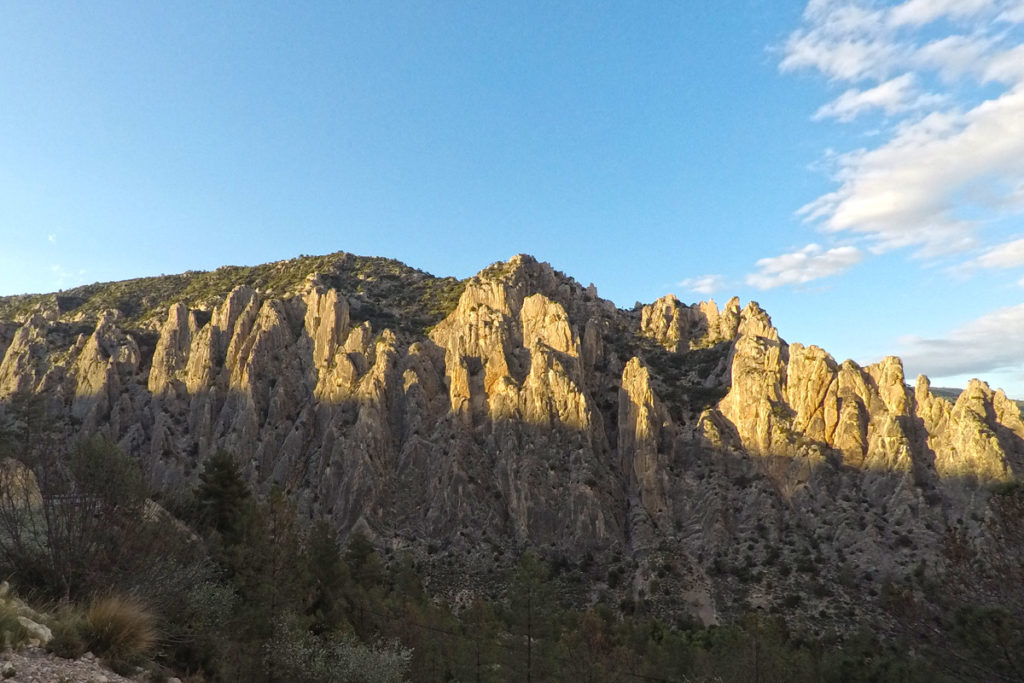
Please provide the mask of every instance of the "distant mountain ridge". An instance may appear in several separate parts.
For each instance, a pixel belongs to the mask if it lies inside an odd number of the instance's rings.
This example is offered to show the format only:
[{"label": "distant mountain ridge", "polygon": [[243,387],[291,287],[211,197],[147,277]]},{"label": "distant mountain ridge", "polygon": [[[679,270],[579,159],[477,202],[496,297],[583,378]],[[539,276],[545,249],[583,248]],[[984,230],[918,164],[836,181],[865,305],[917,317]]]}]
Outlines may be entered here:
[{"label": "distant mountain ridge", "polygon": [[[934,395],[945,398],[954,404],[964,390],[959,388],[941,387],[932,387],[931,390]],[[1024,400],[1016,399],[1011,399],[1017,404],[1018,408],[1024,410]]]},{"label": "distant mountain ridge", "polygon": [[174,491],[192,486],[202,463],[219,448],[235,454],[255,487],[282,486],[306,516],[328,518],[344,535],[359,529],[385,552],[411,551],[424,565],[433,591],[456,599],[463,591],[486,591],[519,550],[532,546],[551,561],[572,564],[586,577],[575,599],[584,604],[605,593],[665,614],[694,614],[707,624],[747,608],[783,606],[803,623],[840,629],[844,614],[878,610],[864,595],[941,563],[943,538],[953,528],[979,534],[991,487],[1020,480],[1024,467],[1024,427],[1017,404],[975,380],[954,397],[920,377],[911,389],[896,357],[865,367],[835,360],[820,348],[785,342],[756,302],[684,304],[671,296],[625,311],[546,264],[521,254],[463,281],[432,276],[394,261],[339,253],[270,264],[92,285],[54,294],[0,298],[0,401],[19,392],[39,393],[83,435],[105,433],[139,461],[154,488]]}]

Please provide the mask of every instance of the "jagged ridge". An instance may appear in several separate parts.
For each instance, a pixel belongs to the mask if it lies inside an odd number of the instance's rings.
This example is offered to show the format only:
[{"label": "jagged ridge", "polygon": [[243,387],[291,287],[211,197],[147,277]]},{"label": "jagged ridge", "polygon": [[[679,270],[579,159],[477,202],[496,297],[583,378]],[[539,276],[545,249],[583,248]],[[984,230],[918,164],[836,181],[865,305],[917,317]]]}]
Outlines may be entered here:
[{"label": "jagged ridge", "polygon": [[[43,393],[86,434],[105,433],[138,459],[155,486],[171,490],[193,481],[198,467],[215,449],[226,448],[240,457],[255,485],[282,485],[308,515],[329,517],[345,532],[360,528],[387,549],[410,549],[428,561],[437,587],[451,589],[462,576],[483,586],[514,550],[528,545],[592,568],[590,590],[616,590],[670,610],[691,609],[708,622],[740,603],[777,602],[796,580],[777,563],[799,564],[812,547],[826,577],[846,566],[880,580],[882,570],[896,576],[935,554],[943,530],[984,504],[977,483],[1018,477],[1024,460],[1024,428],[1016,404],[974,381],[953,404],[932,394],[924,377],[909,391],[898,358],[863,368],[849,361],[839,364],[820,348],[785,343],[756,302],[684,305],[671,296],[626,312],[543,263],[524,255],[490,267],[468,281],[440,280],[386,260],[334,255],[270,269],[288,273],[285,286],[244,284],[219,292],[177,283],[164,316],[141,315],[142,303],[88,316],[108,296],[98,293],[70,310],[52,295],[23,320],[0,326],[0,399],[20,391]],[[736,584],[750,581],[736,567],[762,566],[756,586],[737,593]],[[612,586],[611,570],[633,576],[626,586]],[[846,607],[863,609],[853,591]],[[788,546],[774,560],[770,545]]]}]

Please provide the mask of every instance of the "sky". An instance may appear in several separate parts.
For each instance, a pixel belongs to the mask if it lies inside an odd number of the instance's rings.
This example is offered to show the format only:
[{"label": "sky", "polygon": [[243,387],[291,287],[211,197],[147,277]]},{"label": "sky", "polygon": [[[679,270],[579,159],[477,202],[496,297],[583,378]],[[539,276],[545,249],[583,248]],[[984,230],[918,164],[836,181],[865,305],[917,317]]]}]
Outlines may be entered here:
[{"label": "sky", "polygon": [[973,376],[1024,399],[1024,71],[1024,0],[717,0],[713,2],[328,2],[55,2],[6,2],[0,23],[0,295],[52,291],[89,283],[265,262],[337,251],[394,258],[437,275],[464,277],[519,252],[533,254],[625,308],[674,292],[683,301],[758,300],[787,341],[820,345],[838,358],[866,364],[893,353],[903,358],[909,381],[925,372],[936,386],[962,386]]}]

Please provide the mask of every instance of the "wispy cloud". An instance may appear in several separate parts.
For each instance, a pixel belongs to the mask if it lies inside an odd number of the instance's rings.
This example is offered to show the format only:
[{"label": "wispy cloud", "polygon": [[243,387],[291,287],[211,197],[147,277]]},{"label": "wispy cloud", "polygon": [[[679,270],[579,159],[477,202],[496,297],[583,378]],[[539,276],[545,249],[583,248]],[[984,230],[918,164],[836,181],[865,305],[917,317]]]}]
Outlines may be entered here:
[{"label": "wispy cloud", "polygon": [[711,274],[682,280],[678,285],[686,288],[691,291],[706,295],[710,295],[725,288],[725,279],[722,275],[716,274]]},{"label": "wispy cloud", "polygon": [[915,0],[886,4],[864,0],[809,0],[800,25],[786,40],[780,65],[781,71],[810,70],[822,74],[831,84],[847,84],[846,90],[819,109],[812,117],[849,122],[875,110],[888,116],[875,145],[835,155],[831,160],[836,189],[807,203],[798,212],[806,221],[827,234],[851,234],[863,239],[872,252],[911,247],[918,256],[948,255],[989,246],[982,228],[998,217],[1024,212],[1021,197],[1024,178],[1024,43],[1018,23],[1024,23],[1023,0]]},{"label": "wispy cloud", "polygon": [[971,262],[974,267],[992,269],[1006,269],[1024,266],[1024,239],[1017,239],[991,247]]},{"label": "wispy cloud", "polygon": [[55,234],[49,234],[47,237],[47,241],[52,244],[56,243],[57,239]]},{"label": "wispy cloud", "polygon": [[71,276],[70,272],[62,266],[58,264],[52,264],[49,269],[53,277],[54,286],[61,289]]},{"label": "wispy cloud", "polygon": [[746,276],[746,283],[763,290],[785,285],[801,284],[841,273],[863,260],[863,253],[855,247],[843,246],[827,250],[816,244],[810,244],[798,251],[784,254],[774,257],[760,259],[757,263],[758,272]]},{"label": "wispy cloud", "polygon": [[999,309],[952,330],[942,337],[930,339],[918,337],[907,337],[900,340],[902,358],[910,376],[922,373],[932,376],[968,375],[1024,366],[1024,347],[1011,341],[1024,338],[1024,304]]},{"label": "wispy cloud", "polygon": [[892,8],[889,14],[889,21],[891,25],[898,26],[906,25],[921,26],[944,17],[956,19],[962,19],[991,11],[997,3],[992,0],[908,0]]},{"label": "wispy cloud", "polygon": [[[972,200],[971,191],[980,185],[996,193],[1000,185],[1024,176],[1024,87],[981,104],[966,113],[938,112],[902,126],[888,142],[872,150],[860,150],[839,157],[839,188],[799,209],[808,220],[820,222],[822,228],[831,232],[850,231],[868,236],[878,251],[907,246],[917,247],[922,256],[965,250],[975,245],[978,220],[962,218],[965,203],[975,210],[988,208]],[[997,205],[999,196],[986,200]]]},{"label": "wispy cloud", "polygon": [[940,95],[917,92],[914,74],[906,73],[867,90],[853,88],[846,91],[834,100],[821,107],[812,117],[816,120],[835,118],[842,122],[848,122],[865,112],[875,109],[879,109],[890,115],[907,111],[926,108],[941,103],[945,98]]},{"label": "wispy cloud", "polygon": [[1019,0],[1015,5],[1012,3],[999,15],[998,20],[1011,23],[1020,23],[1024,22],[1024,0]]},{"label": "wispy cloud", "polygon": [[997,44],[997,39],[990,36],[954,34],[930,41],[917,48],[910,60],[911,66],[918,69],[935,71],[941,78],[950,83],[969,74],[976,78],[982,76],[982,69],[990,59],[989,54]]}]

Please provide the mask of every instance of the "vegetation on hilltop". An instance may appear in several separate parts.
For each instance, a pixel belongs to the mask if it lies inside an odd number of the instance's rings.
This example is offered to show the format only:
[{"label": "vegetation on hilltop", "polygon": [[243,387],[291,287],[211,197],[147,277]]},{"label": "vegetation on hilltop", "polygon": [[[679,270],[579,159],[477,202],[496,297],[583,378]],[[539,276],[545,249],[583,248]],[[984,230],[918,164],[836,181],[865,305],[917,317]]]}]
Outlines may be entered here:
[{"label": "vegetation on hilltop", "polygon": [[129,325],[142,323],[165,312],[172,303],[182,302],[193,308],[209,308],[237,286],[247,285],[269,296],[282,296],[300,289],[310,275],[319,274],[324,283],[355,299],[359,305],[352,316],[410,331],[420,331],[437,322],[455,307],[465,284],[451,277],[438,278],[391,259],[359,256],[341,252],[320,256],[307,256],[254,266],[224,266],[212,271],[189,271],[185,273],[86,285],[55,293],[0,297],[0,320],[22,319],[40,305],[56,307],[62,317],[94,318],[105,309],[119,310]]}]

